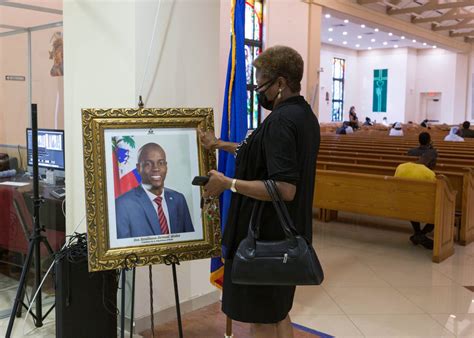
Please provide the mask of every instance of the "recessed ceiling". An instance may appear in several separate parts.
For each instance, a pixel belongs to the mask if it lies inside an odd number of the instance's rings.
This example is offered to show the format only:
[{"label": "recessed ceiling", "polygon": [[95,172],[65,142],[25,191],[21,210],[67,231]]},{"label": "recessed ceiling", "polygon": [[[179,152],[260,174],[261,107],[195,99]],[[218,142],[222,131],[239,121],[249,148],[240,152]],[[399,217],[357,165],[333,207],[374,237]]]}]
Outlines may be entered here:
[{"label": "recessed ceiling", "polygon": [[372,9],[382,11],[390,15],[434,31],[434,32],[449,36],[453,38],[460,38],[465,40],[465,42],[470,42],[474,41],[474,0],[409,0],[356,0],[361,5],[367,6]]},{"label": "recessed ceiling", "polygon": [[426,49],[438,47],[427,41],[421,40],[415,37],[401,34],[395,31],[390,31],[381,26],[378,26],[359,21],[352,18],[336,12],[324,12],[322,22],[321,42],[355,50],[366,50],[403,48]]}]

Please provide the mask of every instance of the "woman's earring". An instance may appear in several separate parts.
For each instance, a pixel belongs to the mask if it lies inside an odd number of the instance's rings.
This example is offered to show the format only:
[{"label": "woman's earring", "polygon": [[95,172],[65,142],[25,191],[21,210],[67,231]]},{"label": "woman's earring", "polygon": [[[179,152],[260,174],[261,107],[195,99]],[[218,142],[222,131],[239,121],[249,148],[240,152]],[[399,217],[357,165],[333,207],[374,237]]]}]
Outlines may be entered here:
[{"label": "woman's earring", "polygon": [[281,87],[280,89],[279,87],[279,92],[277,98],[280,99],[281,99],[282,91]]}]

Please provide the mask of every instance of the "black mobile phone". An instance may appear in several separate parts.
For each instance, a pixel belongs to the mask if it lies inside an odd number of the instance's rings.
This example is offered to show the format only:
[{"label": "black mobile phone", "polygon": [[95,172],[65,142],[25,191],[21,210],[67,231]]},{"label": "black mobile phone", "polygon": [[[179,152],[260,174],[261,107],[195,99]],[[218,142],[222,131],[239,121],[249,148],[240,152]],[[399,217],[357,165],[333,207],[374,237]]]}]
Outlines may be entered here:
[{"label": "black mobile phone", "polygon": [[207,176],[197,176],[193,178],[192,185],[195,185],[202,186],[206,185],[209,180],[209,177]]}]

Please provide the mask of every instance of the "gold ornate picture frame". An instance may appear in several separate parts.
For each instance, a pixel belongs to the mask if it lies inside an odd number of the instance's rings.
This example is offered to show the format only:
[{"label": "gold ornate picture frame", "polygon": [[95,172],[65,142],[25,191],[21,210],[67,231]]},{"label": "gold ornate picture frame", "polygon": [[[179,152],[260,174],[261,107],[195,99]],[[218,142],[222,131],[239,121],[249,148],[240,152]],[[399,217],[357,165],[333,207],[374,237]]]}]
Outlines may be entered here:
[{"label": "gold ornate picture frame", "polygon": [[216,167],[215,153],[208,151],[201,145],[197,130],[214,130],[212,108],[176,108],[164,109],[82,109],[84,166],[87,220],[89,272],[163,263],[166,256],[174,255],[181,261],[220,256],[220,225],[218,199],[202,201],[201,196],[201,187],[190,185],[194,176],[203,176]]}]

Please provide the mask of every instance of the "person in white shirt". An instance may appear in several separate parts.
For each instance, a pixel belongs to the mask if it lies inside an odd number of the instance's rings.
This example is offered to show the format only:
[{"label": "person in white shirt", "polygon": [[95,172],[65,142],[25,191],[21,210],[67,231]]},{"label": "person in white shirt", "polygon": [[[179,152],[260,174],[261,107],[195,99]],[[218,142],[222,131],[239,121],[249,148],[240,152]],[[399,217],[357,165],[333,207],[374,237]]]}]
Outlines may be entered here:
[{"label": "person in white shirt", "polygon": [[387,118],[388,117],[383,117],[382,121],[382,125],[387,126],[388,128],[389,124]]},{"label": "person in white shirt", "polygon": [[400,122],[396,122],[390,130],[389,136],[404,136],[403,129],[402,131],[402,126]]},{"label": "person in white shirt", "polygon": [[458,135],[459,128],[457,127],[451,127],[449,134],[444,138],[444,141],[459,142],[464,142],[464,138],[463,138],[459,136]]}]

